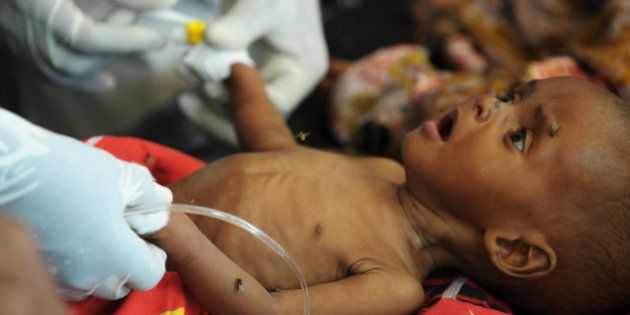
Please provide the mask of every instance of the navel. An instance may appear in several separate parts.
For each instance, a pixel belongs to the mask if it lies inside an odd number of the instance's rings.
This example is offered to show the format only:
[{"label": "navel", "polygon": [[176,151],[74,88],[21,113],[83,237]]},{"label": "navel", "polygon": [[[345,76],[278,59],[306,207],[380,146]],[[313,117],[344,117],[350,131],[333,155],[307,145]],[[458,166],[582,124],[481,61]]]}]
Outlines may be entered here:
[{"label": "navel", "polygon": [[315,229],[315,234],[317,237],[321,237],[322,232],[322,228],[320,224],[316,224]]}]

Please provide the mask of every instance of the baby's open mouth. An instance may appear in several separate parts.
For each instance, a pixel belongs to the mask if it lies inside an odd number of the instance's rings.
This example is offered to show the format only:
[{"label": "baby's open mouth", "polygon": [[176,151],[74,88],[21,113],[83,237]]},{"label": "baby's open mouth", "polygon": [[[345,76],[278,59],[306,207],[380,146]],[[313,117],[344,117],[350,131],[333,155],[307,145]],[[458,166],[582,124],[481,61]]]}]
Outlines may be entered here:
[{"label": "baby's open mouth", "polygon": [[440,136],[443,141],[447,141],[451,134],[457,121],[458,111],[455,109],[449,112],[437,122],[437,126]]}]

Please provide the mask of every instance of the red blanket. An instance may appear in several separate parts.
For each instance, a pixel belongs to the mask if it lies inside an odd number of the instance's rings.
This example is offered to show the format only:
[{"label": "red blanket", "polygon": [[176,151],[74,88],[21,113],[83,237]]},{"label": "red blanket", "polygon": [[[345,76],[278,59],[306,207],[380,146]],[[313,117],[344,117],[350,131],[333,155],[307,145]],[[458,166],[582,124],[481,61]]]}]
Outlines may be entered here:
[{"label": "red blanket", "polygon": [[[186,290],[177,274],[169,271],[154,289],[145,292],[133,291],[126,298],[116,301],[108,301],[92,298],[79,303],[74,303],[70,306],[72,311],[77,314],[156,315],[174,315],[207,314],[200,305]],[[469,280],[454,272],[440,272],[432,275],[424,282],[425,292],[425,306],[417,313],[428,315],[499,315],[511,312],[509,307]],[[146,166],[160,184],[166,185],[190,174],[203,167],[204,162],[172,149],[141,139],[105,136],[88,139],[86,143],[110,152],[119,159],[136,163]]]}]

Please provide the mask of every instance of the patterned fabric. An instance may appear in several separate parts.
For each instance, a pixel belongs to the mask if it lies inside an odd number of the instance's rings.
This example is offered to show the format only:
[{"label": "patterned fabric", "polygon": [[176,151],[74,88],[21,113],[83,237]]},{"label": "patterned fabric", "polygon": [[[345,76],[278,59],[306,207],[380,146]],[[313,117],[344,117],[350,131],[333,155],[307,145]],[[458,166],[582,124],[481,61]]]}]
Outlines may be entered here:
[{"label": "patterned fabric", "polygon": [[[439,308],[441,311],[444,306],[437,306],[444,303],[449,305],[448,309],[453,308],[458,309],[459,305],[465,303],[466,308],[471,304],[485,309],[486,313],[481,313],[473,312],[476,314],[512,314],[511,308],[506,304],[492,295],[476,284],[455,271],[442,270],[432,273],[423,283],[425,294],[425,303],[418,314],[443,314],[434,312]],[[448,300],[454,300],[462,303],[445,302]],[[487,308],[497,312],[488,313]],[[466,312],[461,314],[469,315],[470,313]],[[459,314],[457,313],[442,313],[445,314]]]},{"label": "patterned fabric", "polygon": [[[626,0],[575,1],[571,0],[523,1],[456,0],[446,1],[424,0],[412,0],[413,6],[412,14],[414,19],[418,43],[431,48],[431,52],[439,56],[440,67],[467,71],[474,70],[511,79],[519,76],[528,62],[559,55],[569,55],[574,58],[581,64],[587,65],[590,73],[600,76],[626,101],[630,101],[630,21],[630,2]],[[474,55],[470,53],[463,59],[472,60],[481,58],[486,61],[475,68],[462,66],[460,55],[453,52],[451,47],[454,41],[461,42],[463,37],[469,44],[469,50],[474,51]]]}]

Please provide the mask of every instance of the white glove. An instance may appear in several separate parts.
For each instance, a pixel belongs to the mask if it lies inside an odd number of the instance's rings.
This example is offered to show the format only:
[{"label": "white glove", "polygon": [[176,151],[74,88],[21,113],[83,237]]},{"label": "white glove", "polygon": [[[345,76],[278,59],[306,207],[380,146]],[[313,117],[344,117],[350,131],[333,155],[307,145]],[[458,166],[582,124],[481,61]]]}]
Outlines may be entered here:
[{"label": "white glove", "polygon": [[98,2],[98,8],[105,17],[103,22],[96,21],[85,13],[71,0],[5,0],[0,3],[0,27],[9,35],[11,47],[19,54],[28,55],[45,74],[61,83],[79,84],[87,78],[81,78],[77,80],[76,76],[89,75],[90,78],[99,79],[99,75],[94,73],[104,61],[107,55],[130,53],[159,48],[165,43],[165,37],[158,32],[145,27],[129,25],[140,11],[166,8],[175,4],[176,0],[105,0]]},{"label": "white glove", "polygon": [[[171,191],[155,183],[147,169],[136,164],[119,161],[107,152],[89,146],[75,140],[40,128],[5,110],[0,108],[0,210],[0,215],[8,215],[21,221],[33,231],[50,267],[50,271],[57,279],[66,297],[77,300],[92,295],[107,299],[116,299],[125,296],[131,288],[142,290],[150,289],[160,280],[165,270],[165,253],[160,249],[142,240],[136,233],[152,232],[165,226],[168,220],[168,209],[172,199]],[[152,205],[159,211],[150,215],[137,214],[126,220],[125,213],[135,207]]]},{"label": "white glove", "polygon": [[[209,26],[206,32],[206,39],[209,45],[222,49],[235,50],[250,48],[253,58],[266,82],[267,91],[275,106],[283,115],[288,116],[305,96],[309,93],[326,71],[328,64],[327,48],[324,38],[318,0],[237,0],[226,13]],[[254,46],[250,45],[260,39]]]}]

